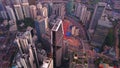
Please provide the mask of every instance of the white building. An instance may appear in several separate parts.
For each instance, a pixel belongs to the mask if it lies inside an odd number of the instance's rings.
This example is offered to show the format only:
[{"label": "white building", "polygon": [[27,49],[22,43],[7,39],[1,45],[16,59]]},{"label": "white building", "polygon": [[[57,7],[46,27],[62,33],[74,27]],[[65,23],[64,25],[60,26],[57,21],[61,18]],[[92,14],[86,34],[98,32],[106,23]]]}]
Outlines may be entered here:
[{"label": "white building", "polygon": [[20,20],[24,19],[24,16],[22,10],[21,5],[14,5],[15,12],[18,20]]},{"label": "white building", "polygon": [[16,18],[13,10],[10,6],[6,6],[6,10],[10,19],[11,20],[17,21],[16,20]]},{"label": "white building", "polygon": [[30,10],[31,16],[34,20],[35,18],[36,20],[37,14],[36,6],[34,5],[30,5]]},{"label": "white building", "polygon": [[22,7],[23,9],[24,15],[26,18],[30,17],[30,10],[29,3],[22,3]]},{"label": "white building", "polygon": [[48,11],[47,7],[43,7],[42,10],[42,16],[47,17],[48,17]]},{"label": "white building", "polygon": [[83,22],[81,23],[86,23],[87,17],[87,7],[84,5],[82,5],[81,13],[80,16],[80,20]]}]

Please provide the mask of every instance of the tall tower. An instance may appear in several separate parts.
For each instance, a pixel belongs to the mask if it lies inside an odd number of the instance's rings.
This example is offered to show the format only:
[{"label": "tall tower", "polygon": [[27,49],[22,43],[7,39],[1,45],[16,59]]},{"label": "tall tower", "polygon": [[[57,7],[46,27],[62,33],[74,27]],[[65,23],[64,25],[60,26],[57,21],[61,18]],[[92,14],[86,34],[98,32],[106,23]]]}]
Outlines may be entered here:
[{"label": "tall tower", "polygon": [[82,5],[81,13],[80,18],[80,19],[84,24],[86,20],[87,8],[85,5]]},{"label": "tall tower", "polygon": [[67,9],[67,13],[70,14],[72,13],[73,9],[74,2],[73,4],[73,1],[75,0],[69,0],[66,7]]},{"label": "tall tower", "polygon": [[38,14],[41,15],[42,15],[42,4],[39,2],[37,5]]},{"label": "tall tower", "polygon": [[105,9],[107,4],[103,2],[98,2],[98,3],[95,8],[92,18],[92,19],[89,26],[89,32],[92,33],[93,33],[97,25],[98,21],[101,17]]},{"label": "tall tower", "polygon": [[21,5],[14,5],[15,12],[18,20],[20,20],[24,19],[24,16],[22,10]]},{"label": "tall tower", "polygon": [[10,6],[6,6],[6,10],[9,16],[10,20],[12,20],[16,21],[16,18],[13,10]]},{"label": "tall tower", "polygon": [[63,27],[62,20],[60,19],[58,19],[54,25],[52,29],[51,36],[51,41],[53,48],[53,61],[54,65],[53,63],[54,67],[54,68],[59,67],[61,65],[62,55],[62,51],[63,37]]},{"label": "tall tower", "polygon": [[42,17],[38,18],[37,16],[37,20],[35,22],[35,26],[37,33],[37,34],[39,41],[46,32],[46,28],[47,30],[46,26],[48,22],[45,21],[48,20],[44,17],[40,18]]},{"label": "tall tower", "polygon": [[42,16],[47,17],[48,17],[48,12],[47,7],[43,7],[42,10]]},{"label": "tall tower", "polygon": [[24,15],[26,18],[30,17],[30,10],[29,3],[22,3],[22,7],[23,9]]},{"label": "tall tower", "polygon": [[37,14],[36,6],[34,5],[30,5],[30,10],[31,16],[34,20],[35,18],[36,20]]},{"label": "tall tower", "polygon": [[[25,62],[21,64],[26,68],[39,68],[39,64],[38,60],[37,53],[34,43],[33,44],[32,39],[31,32],[29,31],[24,32],[26,33],[21,33],[17,34],[17,39],[16,37],[15,41],[17,44],[20,52],[20,56],[24,56],[23,57],[22,61],[23,60],[22,62]],[[25,59],[24,57],[25,55]],[[25,63],[26,63],[26,64],[25,65]]]}]

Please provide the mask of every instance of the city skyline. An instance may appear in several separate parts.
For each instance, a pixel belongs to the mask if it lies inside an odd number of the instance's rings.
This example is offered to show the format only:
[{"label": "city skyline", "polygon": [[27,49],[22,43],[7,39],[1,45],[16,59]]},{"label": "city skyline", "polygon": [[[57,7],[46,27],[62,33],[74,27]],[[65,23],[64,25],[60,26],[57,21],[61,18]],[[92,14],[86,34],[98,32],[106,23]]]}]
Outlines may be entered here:
[{"label": "city skyline", "polygon": [[120,1],[118,0],[0,0],[0,68],[120,68],[120,15]]}]

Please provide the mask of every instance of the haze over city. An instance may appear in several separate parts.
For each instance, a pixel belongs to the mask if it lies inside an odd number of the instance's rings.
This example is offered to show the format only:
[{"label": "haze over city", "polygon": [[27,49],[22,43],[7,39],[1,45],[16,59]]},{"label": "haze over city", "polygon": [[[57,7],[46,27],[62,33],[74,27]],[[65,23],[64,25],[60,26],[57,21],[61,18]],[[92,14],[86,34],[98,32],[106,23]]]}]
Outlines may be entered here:
[{"label": "haze over city", "polygon": [[120,68],[120,0],[0,0],[0,68]]}]

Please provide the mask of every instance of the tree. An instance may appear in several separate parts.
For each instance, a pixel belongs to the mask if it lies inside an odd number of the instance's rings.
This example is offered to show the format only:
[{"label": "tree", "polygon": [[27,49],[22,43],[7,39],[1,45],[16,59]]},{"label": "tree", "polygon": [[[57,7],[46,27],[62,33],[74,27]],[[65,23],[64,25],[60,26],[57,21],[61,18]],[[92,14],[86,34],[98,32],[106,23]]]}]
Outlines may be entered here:
[{"label": "tree", "polygon": [[110,29],[110,30],[105,40],[105,44],[109,46],[112,46],[114,43],[114,33],[113,29]]}]

